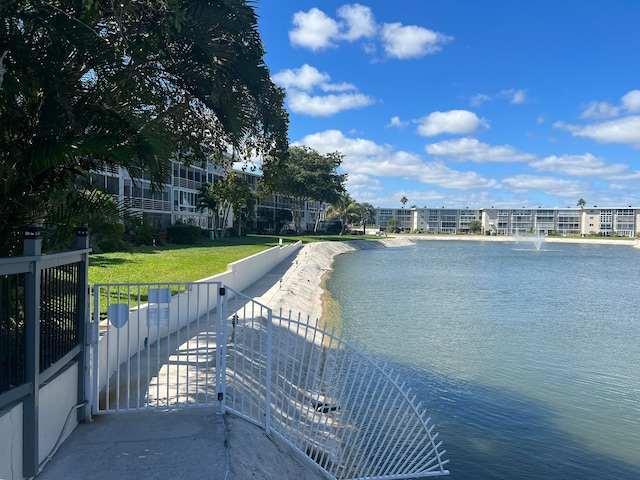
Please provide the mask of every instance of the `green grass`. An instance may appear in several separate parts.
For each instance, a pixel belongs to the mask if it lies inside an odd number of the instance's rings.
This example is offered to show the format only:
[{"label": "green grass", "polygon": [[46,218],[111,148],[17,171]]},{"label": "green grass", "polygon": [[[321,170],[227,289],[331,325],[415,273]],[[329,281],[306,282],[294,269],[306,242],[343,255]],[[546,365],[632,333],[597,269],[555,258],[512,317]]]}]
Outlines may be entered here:
[{"label": "green grass", "polygon": [[[285,245],[300,241],[307,243],[322,241],[345,241],[374,237],[325,235],[311,236],[272,236],[250,235],[242,238],[225,238],[223,242],[217,241],[203,240],[199,246],[183,246],[173,245],[150,247],[139,247],[130,252],[123,252],[100,254],[91,254],[89,258],[89,285],[106,284],[139,284],[192,282],[227,271],[228,264],[278,245],[281,237]],[[139,302],[146,302],[148,297],[148,285],[141,285],[139,290],[135,287],[109,288],[108,292],[103,289],[100,295],[100,317],[105,320],[108,303],[127,302],[132,308]],[[178,285],[171,285],[172,295],[177,293]]]},{"label": "green grass", "polygon": [[205,240],[199,246],[182,246],[174,245],[151,247],[139,247],[130,252],[123,252],[100,254],[91,254],[89,260],[89,284],[176,282],[189,282],[212,276],[226,271],[228,264],[278,245],[281,237],[285,243],[294,243],[300,240],[306,243],[321,241],[343,241],[366,238],[376,238],[371,236],[362,237],[329,235],[307,236],[274,236],[251,235],[241,238],[225,238],[222,242]]}]

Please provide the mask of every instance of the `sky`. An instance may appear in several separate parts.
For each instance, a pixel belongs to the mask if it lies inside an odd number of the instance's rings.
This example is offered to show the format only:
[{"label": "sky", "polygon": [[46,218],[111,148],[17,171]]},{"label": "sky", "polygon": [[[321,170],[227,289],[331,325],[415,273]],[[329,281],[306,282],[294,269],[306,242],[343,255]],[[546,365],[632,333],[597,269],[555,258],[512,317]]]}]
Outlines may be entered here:
[{"label": "sky", "polygon": [[482,0],[380,0],[355,3],[330,0],[264,0],[254,3],[266,52],[265,61],[276,84],[286,89],[286,107],[290,116],[289,143],[307,146],[323,154],[338,151],[344,156],[339,172],[348,174],[347,191],[355,200],[379,207],[400,208],[402,196],[408,199],[407,206],[459,208],[575,207],[581,198],[590,206],[621,208],[640,204],[640,0]]}]

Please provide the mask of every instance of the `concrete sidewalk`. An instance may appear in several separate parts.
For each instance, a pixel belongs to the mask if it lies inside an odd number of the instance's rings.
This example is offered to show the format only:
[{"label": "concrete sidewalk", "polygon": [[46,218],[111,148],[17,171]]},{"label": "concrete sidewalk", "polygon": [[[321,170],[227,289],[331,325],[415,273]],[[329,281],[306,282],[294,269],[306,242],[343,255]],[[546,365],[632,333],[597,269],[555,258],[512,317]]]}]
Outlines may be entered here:
[{"label": "concrete sidewalk", "polygon": [[115,414],[94,417],[94,421],[79,425],[62,445],[37,478],[41,480],[52,480],[175,479],[209,479],[242,480],[250,478],[261,479],[325,479],[310,462],[276,436],[267,437],[262,429],[242,419],[229,415],[219,415],[216,408],[195,408],[169,411]]},{"label": "concrete sidewalk", "polygon": [[325,478],[319,471],[297,452],[274,435],[267,437],[261,428],[235,416],[218,414],[218,408],[195,408],[169,411],[115,414],[94,417],[94,421],[79,425],[61,447],[37,478],[43,480],[184,479],[243,480],[251,478],[268,480],[285,479],[295,480],[304,479],[319,480]]}]

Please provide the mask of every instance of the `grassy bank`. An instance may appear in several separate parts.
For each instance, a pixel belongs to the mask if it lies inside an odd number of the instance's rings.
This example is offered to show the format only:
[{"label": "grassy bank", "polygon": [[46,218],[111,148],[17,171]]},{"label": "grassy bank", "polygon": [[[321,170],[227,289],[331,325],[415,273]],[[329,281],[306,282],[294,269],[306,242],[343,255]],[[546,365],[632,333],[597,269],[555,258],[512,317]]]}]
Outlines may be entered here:
[{"label": "grassy bank", "polygon": [[294,243],[300,240],[304,243],[320,241],[344,241],[362,237],[354,237],[330,235],[306,236],[276,236],[251,235],[239,238],[226,238],[222,241],[211,241],[207,240],[196,246],[184,246],[174,245],[139,247],[129,252],[121,252],[90,255],[89,268],[89,284],[120,283],[175,282],[195,281],[226,271],[228,264],[278,245],[281,237],[284,243]]}]

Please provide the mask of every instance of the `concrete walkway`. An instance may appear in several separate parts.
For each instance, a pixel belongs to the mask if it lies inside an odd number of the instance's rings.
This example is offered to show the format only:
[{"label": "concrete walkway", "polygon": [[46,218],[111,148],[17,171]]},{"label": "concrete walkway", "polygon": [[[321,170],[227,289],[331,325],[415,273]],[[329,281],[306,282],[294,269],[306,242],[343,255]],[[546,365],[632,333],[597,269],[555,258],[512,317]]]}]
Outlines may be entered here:
[{"label": "concrete walkway", "polygon": [[303,457],[275,436],[267,437],[262,429],[246,421],[230,415],[219,415],[216,407],[155,412],[116,414],[95,417],[93,422],[81,424],[62,445],[59,450],[37,478],[42,480],[185,479],[241,480],[250,479],[310,479],[319,480],[325,478]]}]

